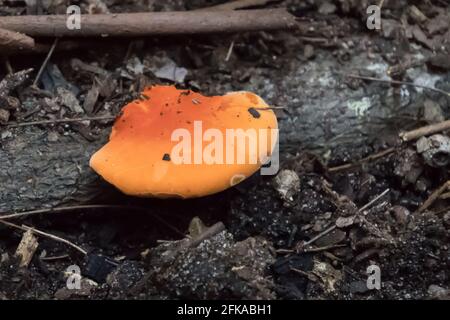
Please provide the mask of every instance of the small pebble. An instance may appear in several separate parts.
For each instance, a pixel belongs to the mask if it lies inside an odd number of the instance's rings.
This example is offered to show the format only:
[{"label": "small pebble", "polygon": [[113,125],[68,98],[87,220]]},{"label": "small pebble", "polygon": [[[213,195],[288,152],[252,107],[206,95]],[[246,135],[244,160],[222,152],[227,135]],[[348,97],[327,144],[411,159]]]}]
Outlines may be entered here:
[{"label": "small pebble", "polygon": [[6,125],[8,123],[10,116],[10,112],[8,110],[4,109],[0,109],[0,124]]},{"label": "small pebble", "polygon": [[410,213],[408,209],[402,206],[394,206],[392,209],[392,210],[394,217],[399,224],[402,225],[406,225],[409,219]]},{"label": "small pebble", "polygon": [[294,196],[299,192],[300,188],[300,180],[298,176],[294,171],[290,170],[283,170],[275,177],[274,182],[274,187],[277,191],[282,199],[285,201],[290,202],[294,201]]}]

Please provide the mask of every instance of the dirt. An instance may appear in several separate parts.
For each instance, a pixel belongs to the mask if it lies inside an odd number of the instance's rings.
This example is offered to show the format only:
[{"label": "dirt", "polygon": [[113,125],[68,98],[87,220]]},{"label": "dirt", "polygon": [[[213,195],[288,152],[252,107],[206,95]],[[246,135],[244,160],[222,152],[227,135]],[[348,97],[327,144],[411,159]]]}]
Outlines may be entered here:
[{"label": "dirt", "polygon": [[[420,209],[429,196],[448,180],[449,150],[433,141],[447,141],[448,137],[421,141],[430,149],[422,150],[415,141],[401,142],[399,132],[442,121],[449,116],[450,96],[416,86],[423,85],[450,92],[450,39],[449,8],[440,1],[416,1],[415,5],[428,19],[418,22],[411,4],[404,1],[385,1],[381,17],[386,21],[382,31],[367,30],[364,1],[281,1],[267,6],[286,6],[295,14],[320,26],[314,30],[286,32],[92,41],[84,40],[70,50],[56,50],[36,89],[30,85],[46,56],[33,54],[8,57],[14,72],[34,68],[27,79],[22,79],[0,94],[0,98],[12,97],[19,101],[19,107],[9,100],[8,119],[0,128],[0,212],[8,213],[64,206],[103,204],[103,208],[81,208],[60,212],[49,212],[8,221],[33,227],[68,240],[87,251],[86,255],[60,242],[38,235],[38,247],[28,267],[19,267],[20,258],[14,255],[24,231],[0,225],[0,299],[412,299],[443,299],[449,297],[450,236],[450,213],[445,193],[424,210]],[[126,196],[99,178],[88,166],[89,158],[107,139],[111,126],[110,120],[44,124],[15,127],[10,124],[65,118],[114,116],[148,84],[172,83],[210,95],[239,90],[254,91],[279,110],[281,173],[276,177],[255,175],[235,187],[213,196],[189,200],[140,199]],[[170,1],[160,2],[135,0],[124,4],[118,1],[103,1],[110,12],[190,10],[207,6],[220,1]],[[77,265],[82,275],[81,289],[68,290],[68,267]],[[378,267],[381,274],[381,289],[369,289],[367,284],[369,265]],[[28,9],[0,1],[0,15],[23,14]],[[415,83],[401,86],[347,76],[386,78],[389,70],[392,79]],[[340,165],[354,163],[388,149],[393,151],[375,159],[369,158],[348,169],[335,169]],[[176,78],[169,80],[160,67],[176,65]],[[47,13],[61,12],[66,3],[44,8]],[[0,79],[7,75],[7,68],[1,68]],[[232,42],[234,46],[228,61],[227,54]],[[87,10],[87,1],[80,1],[83,10]],[[214,229],[220,221],[225,228]]]}]

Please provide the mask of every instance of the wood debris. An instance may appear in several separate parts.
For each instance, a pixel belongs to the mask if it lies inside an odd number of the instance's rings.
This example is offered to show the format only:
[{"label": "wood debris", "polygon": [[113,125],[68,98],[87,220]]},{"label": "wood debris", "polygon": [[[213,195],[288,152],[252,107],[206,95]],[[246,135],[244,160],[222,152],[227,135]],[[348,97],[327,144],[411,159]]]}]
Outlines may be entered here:
[{"label": "wood debris", "polygon": [[38,247],[38,241],[34,234],[32,229],[30,229],[25,232],[24,232],[20,243],[19,244],[15,253],[16,256],[20,257],[20,260],[19,267],[28,267]]}]

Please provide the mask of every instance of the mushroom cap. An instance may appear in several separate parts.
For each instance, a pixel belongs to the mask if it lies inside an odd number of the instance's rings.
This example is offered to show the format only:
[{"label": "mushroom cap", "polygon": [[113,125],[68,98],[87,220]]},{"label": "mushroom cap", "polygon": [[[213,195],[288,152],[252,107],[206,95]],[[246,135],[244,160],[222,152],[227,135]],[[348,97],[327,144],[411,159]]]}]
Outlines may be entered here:
[{"label": "mushroom cap", "polygon": [[[278,128],[276,116],[267,104],[258,96],[249,92],[234,92],[221,96],[207,97],[189,90],[180,90],[173,86],[152,86],[143,91],[139,99],[130,103],[123,108],[112,129],[109,142],[93,155],[90,160],[90,166],[106,180],[128,195],[163,198],[172,197],[190,198],[205,196],[222,191],[238,183],[253,174],[261,167],[264,156],[270,156],[276,143]],[[228,129],[241,129],[245,132],[253,131],[259,133],[246,139],[247,145],[243,148],[235,140],[229,144],[227,138]],[[218,157],[216,162],[206,162],[202,155],[218,156],[223,151],[223,157]],[[173,136],[174,132],[190,133],[190,140],[184,136],[174,140]],[[258,161],[250,161],[251,156],[255,156],[255,149],[249,148],[250,141],[258,146],[256,153]],[[214,133],[210,140],[203,140],[208,129],[213,129]],[[245,151],[245,163],[238,163],[237,158]],[[226,155],[234,153],[234,161],[227,161]],[[181,162],[180,157],[184,156],[192,161]],[[189,148],[177,149],[182,143]],[[201,131],[195,131],[201,123]],[[219,139],[216,134],[221,134],[223,138]],[[185,150],[190,149],[191,157]],[[196,162],[195,155],[200,155]]]}]

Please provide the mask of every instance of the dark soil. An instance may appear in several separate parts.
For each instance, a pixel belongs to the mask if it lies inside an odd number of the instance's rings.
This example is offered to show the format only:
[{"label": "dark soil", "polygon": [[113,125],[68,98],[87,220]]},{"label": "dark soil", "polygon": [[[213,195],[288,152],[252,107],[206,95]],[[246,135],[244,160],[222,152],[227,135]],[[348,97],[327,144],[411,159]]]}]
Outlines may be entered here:
[{"label": "dark soil", "polygon": [[[403,1],[385,1],[382,11],[383,31],[373,31],[366,28],[365,1],[311,1],[282,1],[268,6],[287,6],[291,12],[316,25],[315,30],[248,34],[90,41],[78,39],[70,51],[61,43],[46,68],[37,88],[30,86],[46,55],[18,55],[9,57],[8,62],[14,72],[34,68],[28,77],[0,94],[17,99],[20,106],[7,108],[10,116],[0,127],[0,212],[9,213],[63,206],[102,204],[102,209],[77,209],[61,212],[49,212],[9,221],[35,228],[71,241],[88,252],[86,256],[63,243],[38,235],[38,247],[28,267],[19,267],[20,258],[14,254],[24,232],[0,224],[0,299],[439,299],[450,298],[450,213],[446,189],[426,210],[418,210],[434,191],[449,180],[450,149],[430,138],[420,141],[431,146],[424,152],[416,141],[401,142],[399,132],[442,121],[450,116],[450,96],[415,86],[401,86],[346,77],[351,74],[381,78],[391,75],[393,79],[421,84],[450,92],[450,8],[442,1]],[[281,172],[277,177],[255,175],[233,188],[216,195],[192,200],[141,199],[125,196],[97,176],[88,166],[89,156],[107,141],[111,125],[109,120],[45,124],[15,127],[11,124],[65,118],[114,116],[147,85],[174,82],[157,76],[157,70],[171,61],[188,73],[177,85],[207,94],[222,94],[229,91],[248,90],[260,94],[270,105],[286,107],[279,111]],[[221,1],[109,1],[103,1],[110,12],[188,10],[204,7]],[[68,267],[78,265],[82,273],[81,290],[67,289]],[[378,266],[381,273],[381,289],[370,290],[366,284],[370,264]],[[26,14],[27,7],[0,0],[0,15]],[[284,197],[279,191],[287,176],[299,178],[298,188],[288,183],[292,198]],[[64,12],[65,4],[43,8],[44,13]],[[375,159],[360,160],[391,148],[392,152]],[[419,21],[415,9],[423,13],[427,20]],[[335,168],[348,163],[358,164],[346,169]],[[88,1],[77,1],[86,12]],[[6,77],[7,68],[1,67],[0,78]],[[225,59],[232,42],[234,47],[229,59]],[[444,132],[439,139],[450,140]],[[226,226],[216,230],[220,221]],[[50,45],[53,39],[42,39]]]}]

